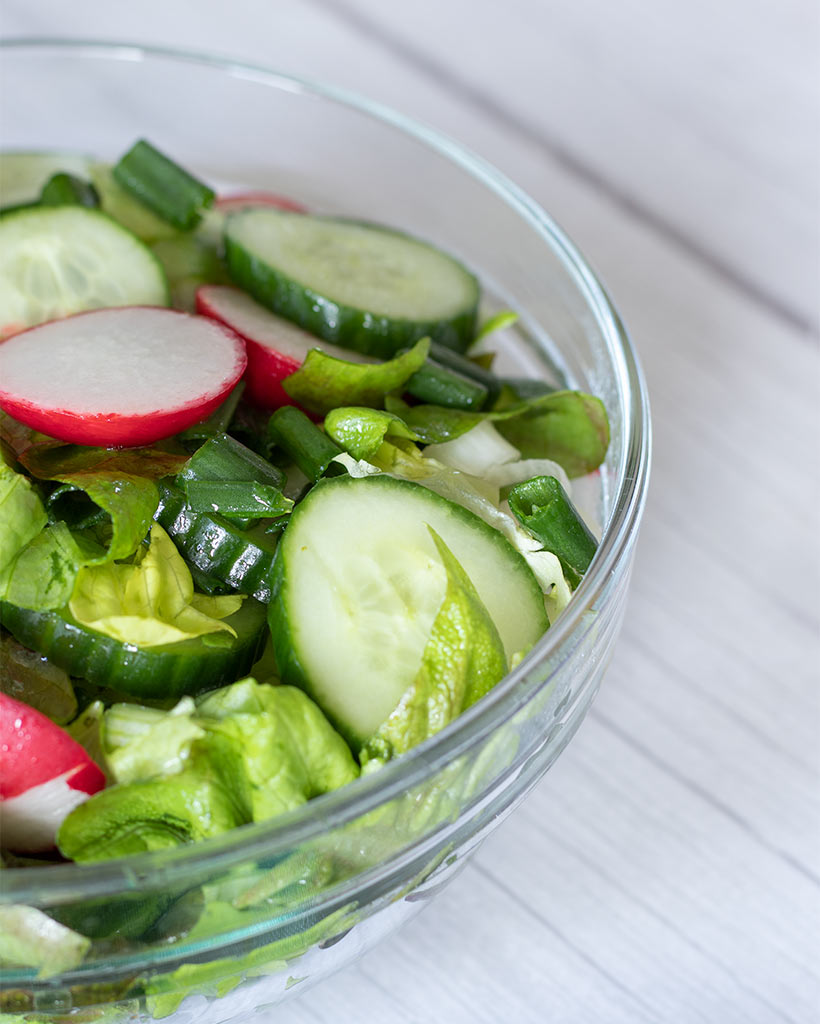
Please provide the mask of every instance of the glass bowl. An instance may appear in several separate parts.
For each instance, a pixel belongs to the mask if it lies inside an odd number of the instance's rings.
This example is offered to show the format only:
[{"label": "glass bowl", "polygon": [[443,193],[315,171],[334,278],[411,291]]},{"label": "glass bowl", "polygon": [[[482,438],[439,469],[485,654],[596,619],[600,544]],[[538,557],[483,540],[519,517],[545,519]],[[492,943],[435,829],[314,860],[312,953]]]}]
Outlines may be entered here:
[{"label": "glass bowl", "polygon": [[187,53],[116,43],[14,40],[3,45],[3,145],[6,149],[79,151],[114,160],[142,136],[208,181],[288,194],[314,208],[379,221],[410,231],[459,256],[481,277],[490,305],[519,311],[520,323],[500,344],[506,369],[583,388],[603,398],[611,420],[612,442],[601,476],[602,543],[569,608],[514,671],[446,730],[383,769],[269,822],[242,828],[201,844],[110,862],[2,871],[2,902],[37,907],[94,939],[83,965],[65,973],[40,976],[32,969],[4,968],[1,1011],[34,1020],[86,1020],[107,1006],[105,1019],[215,1022],[235,1018],[244,1020],[351,961],[419,911],[545,773],[576,731],[596,692],[620,627],[648,478],[650,431],[646,390],[630,341],[605,291],[575,248],[541,208],[489,165],[429,128],[339,90],[259,68]]}]

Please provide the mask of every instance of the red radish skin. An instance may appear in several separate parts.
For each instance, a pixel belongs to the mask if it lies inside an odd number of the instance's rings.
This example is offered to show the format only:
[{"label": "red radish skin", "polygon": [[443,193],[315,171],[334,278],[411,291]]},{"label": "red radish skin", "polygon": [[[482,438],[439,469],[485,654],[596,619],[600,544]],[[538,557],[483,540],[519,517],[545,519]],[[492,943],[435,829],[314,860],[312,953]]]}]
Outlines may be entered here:
[{"label": "red radish skin", "polygon": [[0,408],[28,426],[59,439],[77,444],[110,447],[127,447],[147,444],[174,435],[208,416],[221,404],[243,375],[247,364],[244,342],[232,330],[207,318],[158,307],[118,307],[81,313],[30,328],[0,343]]},{"label": "red radish skin", "polygon": [[309,350],[315,347],[337,358],[353,361],[367,362],[372,361],[358,353],[328,343],[303,330],[294,324],[277,316],[240,290],[229,286],[205,285],[198,289],[196,295],[196,308],[198,313],[212,318],[234,330],[245,341],[248,361],[245,377],[247,398],[265,409],[297,404],[282,387],[282,381],[300,368]]},{"label": "red radish skin", "polygon": [[38,852],[52,849],[57,829],[66,815],[91,795],[105,787],[105,776],[81,745],[47,717],[29,706],[4,694],[0,694],[0,830],[4,847],[20,852]]},{"label": "red radish skin", "polygon": [[276,194],[264,191],[249,191],[218,197],[214,204],[217,209],[224,213],[229,213],[255,206],[271,206],[288,211],[302,213],[308,212],[308,208],[298,202]]}]

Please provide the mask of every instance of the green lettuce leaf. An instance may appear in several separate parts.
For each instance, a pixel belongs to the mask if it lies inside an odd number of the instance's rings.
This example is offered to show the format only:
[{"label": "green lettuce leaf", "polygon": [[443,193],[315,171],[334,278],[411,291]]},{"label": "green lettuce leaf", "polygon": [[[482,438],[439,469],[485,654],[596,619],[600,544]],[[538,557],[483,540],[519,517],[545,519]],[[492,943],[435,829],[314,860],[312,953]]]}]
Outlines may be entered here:
[{"label": "green lettuce leaf", "polygon": [[559,391],[533,400],[526,411],[504,418],[499,417],[498,431],[521,452],[523,459],[548,458],[561,465],[570,478],[582,476],[598,468],[604,460],[610,439],[609,423],[605,407],[599,398],[579,391]]},{"label": "green lettuce leaf", "polygon": [[502,310],[487,319],[479,328],[476,334],[475,343],[495,332],[507,328],[515,324],[519,318],[518,314],[510,310]]},{"label": "green lettuce leaf", "polygon": [[0,462],[0,574],[9,566],[23,549],[40,533],[47,523],[47,517],[41,500],[30,481],[21,474],[17,473],[3,462]]},{"label": "green lettuce leaf", "polygon": [[[154,480],[173,472],[185,463],[185,458],[175,454],[148,448],[120,452],[114,450],[66,445],[59,448],[38,446],[21,455],[20,460],[27,470],[39,479],[59,481],[65,486],[56,490],[49,501],[52,518],[65,519],[72,525],[82,526],[85,518],[90,522],[102,519],[106,525],[103,530],[95,530],[94,539],[102,542],[102,551],[96,554],[85,553],[84,564],[97,564],[127,557],[133,553],[149,531],[159,500],[159,493]],[[76,491],[86,495],[86,509],[75,510],[78,496]]]},{"label": "green lettuce leaf", "polygon": [[411,349],[392,359],[381,363],[365,363],[340,360],[317,349],[310,350],[302,367],[283,381],[284,390],[303,407],[319,415],[325,415],[333,409],[343,406],[383,407],[386,393],[402,388],[406,382],[424,363],[429,353],[430,339],[424,338],[419,340]]},{"label": "green lettuce leaf", "polygon": [[78,475],[101,474],[105,476],[116,476],[137,477],[153,480],[178,473],[190,458],[187,452],[155,447],[146,447],[119,449],[72,445],[56,442],[29,447],[21,455],[21,462],[32,476],[45,480],[61,480]]},{"label": "green lettuce leaf", "polygon": [[149,549],[131,565],[109,562],[84,567],[79,571],[69,603],[70,613],[79,623],[122,642],[144,647],[158,646],[225,630],[234,635],[233,628],[221,620],[237,611],[243,600],[241,595],[210,597],[195,593],[190,571],[165,531],[156,522],[151,529]]},{"label": "green lettuce leaf", "polygon": [[565,390],[553,392],[494,411],[479,413],[428,405],[400,408],[392,398],[387,403],[389,410],[401,416],[408,428],[416,433],[424,444],[439,444],[455,439],[482,421],[488,420],[495,423],[499,431],[521,454],[524,459],[550,459],[560,464],[570,477],[582,476],[596,469],[604,461],[610,438],[609,424],[605,408],[600,399],[582,392]]},{"label": "green lettuce leaf", "polygon": [[0,461],[0,599],[20,607],[42,610],[60,607],[66,603],[73,588],[81,555],[71,534],[65,524],[46,525],[47,517],[41,501],[29,480]]},{"label": "green lettuce leaf", "polygon": [[329,437],[342,447],[357,460],[368,459],[376,453],[387,436],[400,437],[415,441],[420,440],[419,436],[405,424],[400,417],[392,413],[380,410],[360,407],[339,407],[328,413],[324,421],[324,428]]},{"label": "green lettuce leaf", "polygon": [[192,842],[248,822],[268,819],[355,779],[360,771],[349,749],[310,698],[294,687],[267,685],[248,679],[208,694],[197,706],[188,698],[170,712],[115,704],[106,714],[116,735],[116,746],[106,744],[108,769],[118,783],[89,799],[66,818],[58,834],[60,852],[76,860],[97,860]]},{"label": "green lettuce leaf", "polygon": [[486,693],[503,677],[507,670],[504,648],[496,628],[467,574],[439,536],[430,529],[447,574],[447,585],[444,600],[434,621],[417,676],[387,720],[365,744],[360,754],[362,765],[373,760],[385,761],[404,752],[438,732]]},{"label": "green lettuce leaf", "polygon": [[206,750],[193,743],[185,768],[176,774],[114,786],[100,791],[78,806],[63,821],[57,833],[57,846],[64,857],[81,862],[96,861],[174,847],[220,834],[251,820],[251,805],[240,753],[232,743],[211,735]]},{"label": "green lettuce leaf", "polygon": [[233,740],[241,751],[246,774],[250,782],[254,820],[263,820],[302,804],[313,797],[340,787],[358,777],[358,768],[346,743],[332,727],[316,704],[300,690],[289,686],[269,686],[246,680],[206,696],[197,709],[198,720],[209,734],[217,732]]},{"label": "green lettuce leaf", "polygon": [[9,634],[1,634],[0,639],[0,665],[4,669],[0,674],[0,691],[33,707],[60,725],[65,725],[77,715],[78,704],[69,675],[42,656],[19,643]]}]

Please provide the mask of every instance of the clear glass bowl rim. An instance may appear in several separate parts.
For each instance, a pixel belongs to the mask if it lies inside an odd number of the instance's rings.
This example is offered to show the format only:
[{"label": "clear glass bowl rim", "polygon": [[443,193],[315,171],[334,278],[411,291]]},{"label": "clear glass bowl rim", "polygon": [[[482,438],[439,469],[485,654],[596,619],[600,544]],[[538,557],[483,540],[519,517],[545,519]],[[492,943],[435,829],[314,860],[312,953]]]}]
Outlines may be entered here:
[{"label": "clear glass bowl rim", "polygon": [[[620,563],[627,559],[636,536],[646,498],[651,452],[651,431],[648,395],[643,374],[628,334],[602,283],[570,240],[541,207],[494,166],[439,131],[352,92],[276,70],[215,55],[122,41],[37,37],[0,39],[0,48],[10,53],[47,56],[50,51],[62,56],[120,61],[162,61],[200,65],[235,78],[250,80],[290,92],[310,94],[353,109],[418,140],[459,167],[499,196],[536,231],[561,261],[593,311],[617,370],[617,385],[627,412],[622,456],[610,516],[595,558],[566,611],[520,664],[484,698],[437,735],[379,771],[267,822],[242,827],[219,837],[169,851],[159,851],[108,862],[56,865],[45,870],[2,869],[1,902],[57,902],[123,892],[144,881],[157,886],[193,872],[219,871],[256,856],[269,858],[354,819],[430,777],[450,762],[486,738],[545,687],[564,660],[562,654]],[[553,671],[545,679],[527,680],[547,658],[553,659]]]}]

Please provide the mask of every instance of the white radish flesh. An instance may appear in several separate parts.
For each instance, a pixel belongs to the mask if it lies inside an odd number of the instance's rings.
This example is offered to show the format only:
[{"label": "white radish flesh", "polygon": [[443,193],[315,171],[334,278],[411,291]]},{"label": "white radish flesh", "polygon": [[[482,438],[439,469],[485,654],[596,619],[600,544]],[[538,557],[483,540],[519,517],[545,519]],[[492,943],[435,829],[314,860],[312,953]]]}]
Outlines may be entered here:
[{"label": "white radish flesh", "polygon": [[29,426],[63,440],[85,445],[128,446],[150,443],[180,431],[209,415],[224,399],[241,377],[247,363],[243,341],[227,328],[207,318],[154,307],[122,307],[79,314],[34,327],[0,344],[0,407]]}]

